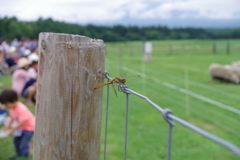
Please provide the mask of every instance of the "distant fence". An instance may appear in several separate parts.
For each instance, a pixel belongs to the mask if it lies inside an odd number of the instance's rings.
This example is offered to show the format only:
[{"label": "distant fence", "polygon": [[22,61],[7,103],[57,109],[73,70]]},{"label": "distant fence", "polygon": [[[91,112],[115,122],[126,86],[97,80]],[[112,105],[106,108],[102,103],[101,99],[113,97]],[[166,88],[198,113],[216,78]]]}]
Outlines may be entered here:
[{"label": "distant fence", "polygon": [[215,54],[219,53],[219,50],[222,53],[230,54],[231,53],[231,49],[240,49],[240,45],[231,45],[230,42],[227,42],[226,45],[216,45],[216,44],[214,41],[212,45],[210,43],[208,46],[192,45],[185,46],[177,45],[171,45],[164,47],[155,47],[154,50],[157,51],[164,50],[168,50],[169,55],[174,53],[174,51],[181,50],[191,51],[202,50],[209,51],[207,52]]},{"label": "distant fence", "polygon": [[[184,126],[185,127],[190,129],[197,133],[214,142],[225,147],[230,150],[238,156],[240,157],[240,148],[233,144],[214,135],[205,131],[186,121],[172,114],[174,113],[169,109],[164,109],[159,106],[153,102],[147,97],[136,92],[130,89],[129,89],[127,85],[118,84],[121,89],[126,95],[126,109],[125,124],[124,145],[124,160],[128,159],[127,158],[127,146],[128,126],[128,112],[129,94],[132,94],[144,99],[151,105],[155,108],[160,112],[161,112],[163,117],[167,122],[169,124],[168,133],[168,146],[167,150],[168,160],[171,160],[171,154],[172,134],[172,128],[175,126],[174,121]],[[106,160],[106,148],[107,144],[108,124],[108,117],[109,97],[109,84],[107,87],[107,96],[106,117],[105,131],[104,150],[104,160]],[[108,72],[105,72],[105,77],[109,80],[113,79],[109,76]]]},{"label": "distant fence", "polygon": [[[208,41],[202,40],[203,43],[201,44],[200,45],[201,41],[197,42],[193,44],[179,44],[174,42],[170,42],[167,45],[165,41],[163,45],[159,42],[161,41],[153,43],[152,49],[154,53],[152,54],[155,55],[160,54],[162,53],[170,55],[175,54],[182,51],[191,51],[192,53],[202,51],[207,52],[213,54],[229,54],[240,53],[240,43],[228,41],[223,42],[223,41],[218,42],[217,40],[215,41]],[[135,52],[141,53],[142,51],[142,46],[135,46],[134,44],[130,44],[129,47],[126,42],[123,50],[128,50],[125,54],[129,53],[129,55],[133,56]],[[112,51],[112,49],[108,49],[108,53],[110,51]],[[117,51],[116,49],[113,50]]]}]

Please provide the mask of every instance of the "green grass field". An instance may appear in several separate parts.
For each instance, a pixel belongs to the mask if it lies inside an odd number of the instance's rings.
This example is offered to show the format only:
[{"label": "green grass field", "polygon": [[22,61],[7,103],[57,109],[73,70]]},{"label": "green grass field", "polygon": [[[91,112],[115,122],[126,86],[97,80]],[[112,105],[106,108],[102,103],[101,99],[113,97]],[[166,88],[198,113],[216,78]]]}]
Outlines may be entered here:
[{"label": "green grass field", "polygon": [[[240,115],[192,96],[171,88],[167,84],[173,85],[183,89],[187,89],[194,93],[234,108],[240,110],[240,85],[215,82],[217,83],[212,83],[208,72],[208,68],[211,63],[229,64],[234,61],[239,61],[240,53],[240,40],[230,40],[230,54],[226,54],[226,44],[227,40],[220,40],[216,41],[216,54],[212,54],[212,47],[213,41],[209,40],[177,40],[175,41],[152,41],[153,46],[152,61],[147,63],[143,63],[142,42],[106,43],[106,69],[112,77],[120,76],[121,73],[125,73],[129,76],[139,74],[146,75],[138,80],[129,78],[127,82],[129,88],[144,95],[163,108],[169,108],[173,111],[175,115],[207,131],[240,147]],[[167,146],[168,124],[162,117],[161,113],[142,99],[134,95],[130,95],[129,100],[129,120],[128,137],[127,160],[158,160],[167,159]],[[188,129],[175,122],[175,127],[173,128],[172,149],[172,160],[201,160],[205,159],[210,160],[236,160],[240,158],[226,148],[215,143]],[[118,160],[123,159],[125,113],[125,95],[119,91],[117,98],[112,90],[110,90],[109,121],[108,131],[107,160]],[[7,159],[7,157],[14,153],[11,138],[0,139],[0,159]],[[105,120],[106,98],[106,87],[105,90],[103,111],[102,132],[101,160],[103,158],[103,149]],[[11,76],[6,76],[0,79],[5,86],[10,87],[11,83]],[[169,46],[171,46],[172,50],[170,55]],[[34,107],[29,108],[34,112]]]}]

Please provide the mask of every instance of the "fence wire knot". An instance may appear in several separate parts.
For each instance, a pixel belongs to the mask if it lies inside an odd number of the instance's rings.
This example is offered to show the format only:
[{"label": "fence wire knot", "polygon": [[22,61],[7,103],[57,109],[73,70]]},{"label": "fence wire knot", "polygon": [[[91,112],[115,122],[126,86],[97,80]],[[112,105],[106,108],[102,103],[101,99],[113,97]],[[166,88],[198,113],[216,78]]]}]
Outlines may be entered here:
[{"label": "fence wire knot", "polygon": [[121,85],[119,86],[124,93],[128,94],[132,93],[128,90],[128,86],[126,85]]},{"label": "fence wire knot", "polygon": [[164,109],[162,113],[163,118],[172,126],[174,126],[175,125],[171,118],[170,119],[168,115],[171,114],[173,114],[172,110],[171,110],[167,108],[168,109]]},{"label": "fence wire knot", "polygon": [[110,76],[109,72],[105,71],[104,74],[105,78],[109,79],[107,78]]}]

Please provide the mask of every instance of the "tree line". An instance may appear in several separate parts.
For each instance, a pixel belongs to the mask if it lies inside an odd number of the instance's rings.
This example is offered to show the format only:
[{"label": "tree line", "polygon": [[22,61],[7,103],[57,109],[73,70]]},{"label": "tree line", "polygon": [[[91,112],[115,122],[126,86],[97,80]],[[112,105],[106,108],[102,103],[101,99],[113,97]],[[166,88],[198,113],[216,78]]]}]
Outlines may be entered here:
[{"label": "tree line", "polygon": [[18,38],[27,37],[33,39],[37,39],[40,32],[50,32],[71,34],[75,34],[87,36],[92,38],[101,39],[107,42],[139,40],[143,41],[150,40],[157,40],[180,39],[233,39],[240,38],[240,28],[232,29],[213,29],[193,28],[189,27],[183,28],[169,28],[165,26],[149,26],[145,27],[131,26],[116,25],[112,26],[99,26],[90,24],[84,25],[63,22],[54,20],[50,18],[45,19],[41,18],[35,21],[20,21],[15,17],[0,17],[0,35],[8,40],[13,40],[11,39]]}]

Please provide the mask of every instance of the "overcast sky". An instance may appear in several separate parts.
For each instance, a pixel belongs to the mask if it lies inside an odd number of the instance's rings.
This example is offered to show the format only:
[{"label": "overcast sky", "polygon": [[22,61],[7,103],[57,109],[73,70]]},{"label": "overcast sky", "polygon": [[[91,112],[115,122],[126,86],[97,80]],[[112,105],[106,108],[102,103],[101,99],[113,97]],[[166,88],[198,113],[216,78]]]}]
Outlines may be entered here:
[{"label": "overcast sky", "polygon": [[184,26],[207,27],[240,27],[240,0],[148,0],[144,1],[138,0],[74,0],[43,0],[39,1],[29,0],[0,0],[0,17],[9,16],[15,16],[21,20],[35,20],[40,17],[47,18],[51,17],[55,20],[58,20],[82,24],[93,24],[110,25],[114,24],[133,25],[166,25],[172,27]]}]

